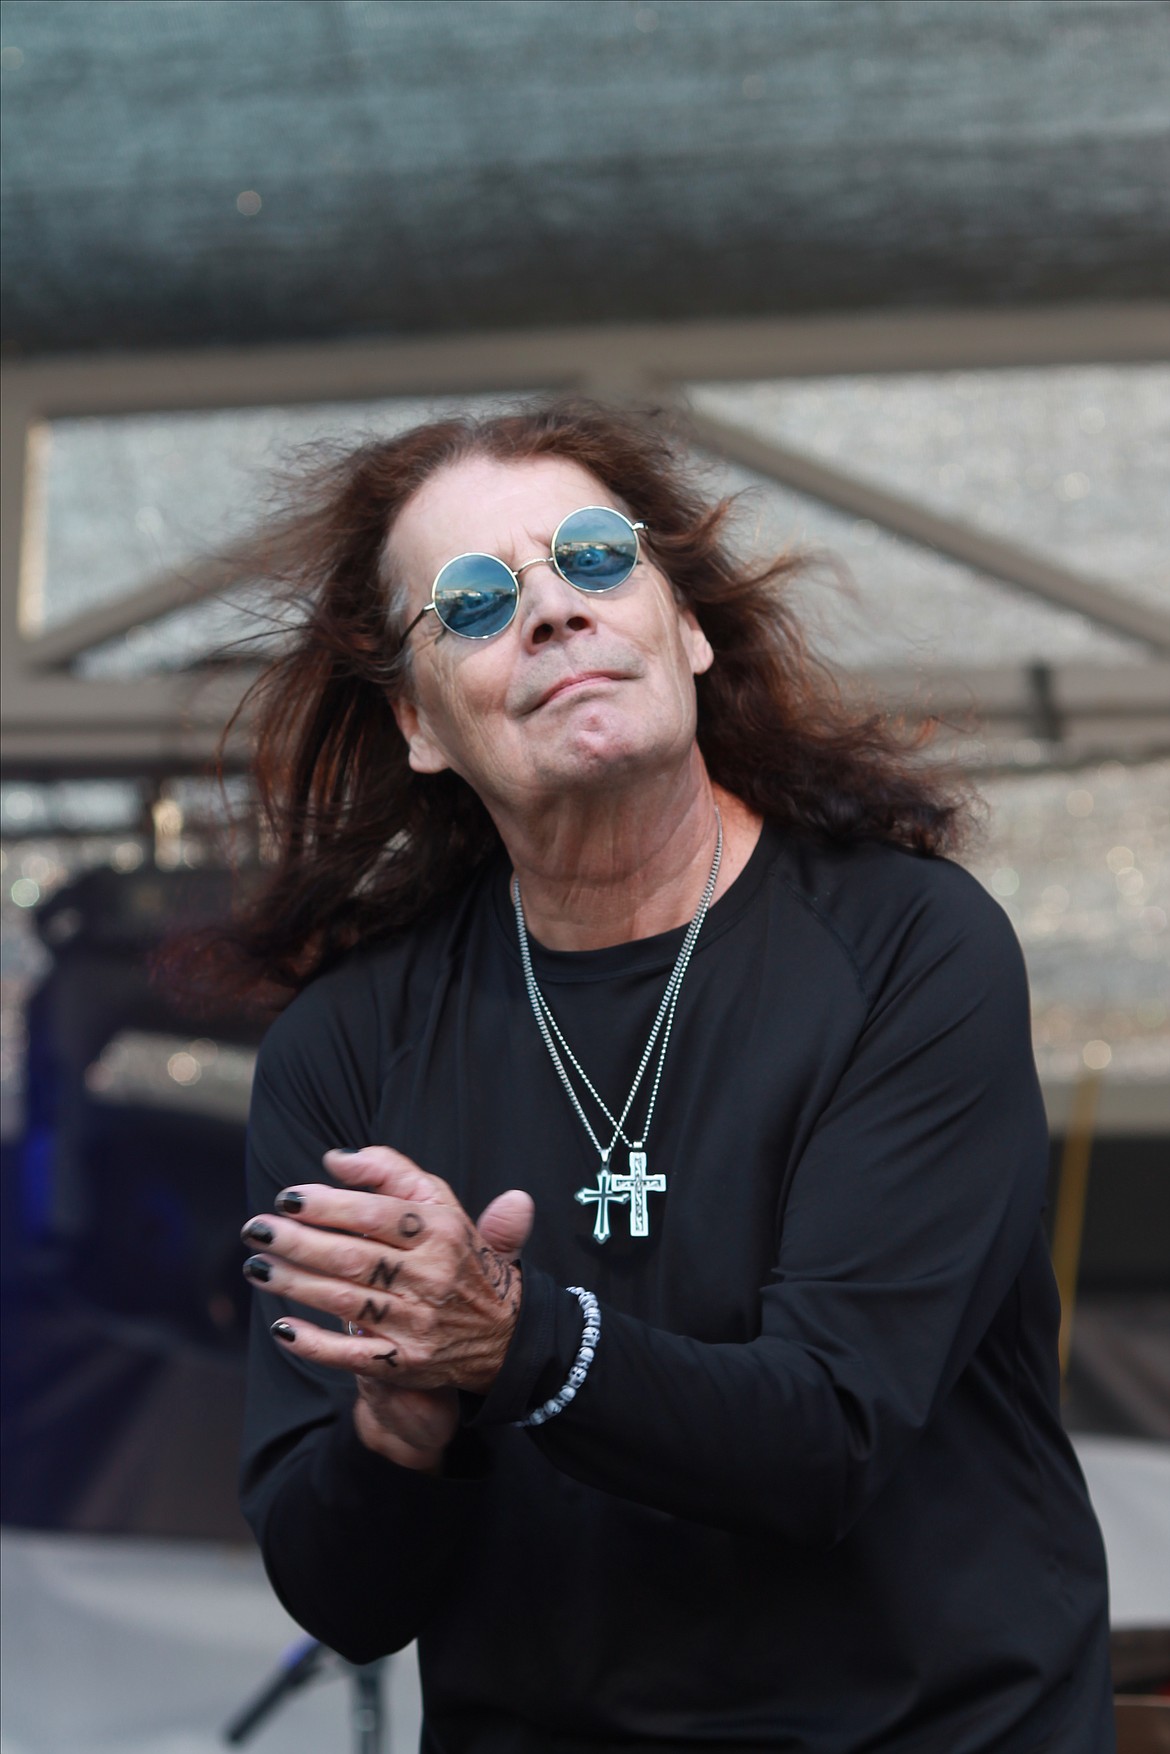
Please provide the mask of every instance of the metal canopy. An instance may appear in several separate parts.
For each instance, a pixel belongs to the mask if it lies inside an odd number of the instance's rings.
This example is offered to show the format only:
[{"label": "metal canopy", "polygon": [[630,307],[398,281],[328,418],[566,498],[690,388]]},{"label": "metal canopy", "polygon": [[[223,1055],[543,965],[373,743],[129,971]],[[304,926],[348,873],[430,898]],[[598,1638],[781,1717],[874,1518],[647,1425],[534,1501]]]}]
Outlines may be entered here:
[{"label": "metal canopy", "polygon": [[4,7],[3,342],[24,353],[350,338],[553,325],[1158,297],[1170,290],[1169,10],[1134,0],[452,0],[11,0]]}]

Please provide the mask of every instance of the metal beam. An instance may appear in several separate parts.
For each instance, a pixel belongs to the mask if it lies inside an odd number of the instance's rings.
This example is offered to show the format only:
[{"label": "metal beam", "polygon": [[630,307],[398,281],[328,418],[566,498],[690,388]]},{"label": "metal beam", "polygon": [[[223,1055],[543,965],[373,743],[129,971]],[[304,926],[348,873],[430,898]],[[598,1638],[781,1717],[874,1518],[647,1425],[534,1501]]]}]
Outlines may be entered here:
[{"label": "metal beam", "polygon": [[[68,677],[33,679],[10,673],[5,683],[0,772],[7,778],[54,774],[182,773],[203,770],[215,755],[223,729],[256,672],[241,669],[230,674],[151,676],[125,681],[92,681]],[[232,740],[232,761],[242,761],[247,729],[241,725]]]},{"label": "metal beam", "polygon": [[[1096,1136],[1154,1136],[1170,1134],[1170,1085],[1156,1078],[1125,1083],[1105,1078],[1100,1088],[1096,1118]],[[1055,1135],[1063,1134],[1068,1127],[1077,1088],[1077,1082],[1058,1083],[1053,1080],[1043,1080],[1042,1090],[1050,1131]]]},{"label": "metal beam", "polygon": [[[1035,666],[1024,664],[987,667],[886,667],[839,672],[844,687],[871,692],[888,708],[947,719],[976,716],[985,723],[1034,722],[1038,711]],[[1161,724],[1170,736],[1170,660],[1145,663],[1101,665],[1072,661],[1047,667],[1047,697],[1062,726],[1087,725],[1098,720],[1137,719]]]},{"label": "metal beam", "polygon": [[1073,610],[1114,631],[1146,643],[1159,653],[1170,654],[1170,613],[1156,605],[1122,594],[1111,583],[1079,574],[964,521],[933,512],[925,506],[781,444],[746,427],[695,409],[691,416],[698,441],[718,454],[790,488],[815,498],[1067,610]]},{"label": "metal beam", "polygon": [[[1054,666],[1047,675],[1048,696],[1060,730],[1059,741],[1046,743],[1038,708],[1034,670],[1031,666],[930,670],[895,668],[839,673],[846,695],[915,722],[934,718],[942,724],[945,753],[977,769],[1013,766],[1018,741],[1028,740],[1034,766],[1072,766],[1107,757],[1142,760],[1170,753],[1170,662],[1102,667],[1084,663]],[[198,772],[212,759],[222,727],[255,672],[245,670],[231,675],[148,677],[126,684],[50,677],[6,690],[4,738],[0,769],[7,778],[55,775]],[[242,765],[246,758],[247,726],[242,726],[228,752],[228,765]]]},{"label": "metal beam", "polygon": [[979,772],[1024,766],[1040,769],[1064,769],[1106,759],[1145,761],[1170,754],[1170,662],[1100,666],[1087,663],[934,669],[890,668],[844,673],[840,679],[847,695],[904,718],[909,724],[931,719],[939,724],[939,752]]},{"label": "metal beam", "polygon": [[926,311],[787,319],[753,319],[493,332],[443,338],[146,354],[46,357],[8,365],[5,376],[10,403],[30,418],[367,400],[383,397],[522,391],[597,383],[640,394],[647,384],[855,374],[1143,362],[1170,358],[1170,302],[1147,302],[954,312]]},{"label": "metal beam", "polygon": [[251,541],[244,541],[194,560],[179,569],[168,569],[131,591],[74,617],[42,634],[22,638],[19,655],[22,665],[48,670],[65,668],[80,656],[147,623],[237,587],[256,576],[257,555],[271,548],[275,538],[262,531]]}]

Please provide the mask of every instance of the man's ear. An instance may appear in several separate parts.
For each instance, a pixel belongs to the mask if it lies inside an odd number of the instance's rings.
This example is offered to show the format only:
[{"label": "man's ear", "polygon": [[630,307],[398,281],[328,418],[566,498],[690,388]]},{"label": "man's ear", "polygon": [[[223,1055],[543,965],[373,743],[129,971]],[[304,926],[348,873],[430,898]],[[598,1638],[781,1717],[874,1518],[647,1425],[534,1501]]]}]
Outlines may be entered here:
[{"label": "man's ear", "polygon": [[682,617],[684,624],[684,641],[687,648],[693,675],[698,676],[708,671],[714,663],[714,652],[692,609],[688,607],[682,610]]},{"label": "man's ear", "polygon": [[391,705],[397,724],[408,746],[408,758],[411,769],[419,774],[435,774],[447,770],[449,763],[439,744],[431,737],[424,715],[413,701],[406,698],[393,698]]}]

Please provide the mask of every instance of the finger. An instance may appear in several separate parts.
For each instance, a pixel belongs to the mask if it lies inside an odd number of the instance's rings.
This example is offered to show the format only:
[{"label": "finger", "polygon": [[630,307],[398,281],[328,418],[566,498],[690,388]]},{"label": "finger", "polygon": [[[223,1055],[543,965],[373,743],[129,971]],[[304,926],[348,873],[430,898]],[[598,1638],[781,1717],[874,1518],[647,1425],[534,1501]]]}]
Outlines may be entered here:
[{"label": "finger", "polygon": [[347,1185],[416,1202],[447,1204],[457,1203],[448,1185],[438,1177],[429,1174],[403,1154],[385,1146],[368,1146],[354,1150],[331,1149],[324,1154],[323,1162],[331,1175]]},{"label": "finger", "polygon": [[403,1299],[396,1294],[372,1289],[298,1268],[275,1256],[255,1255],[244,1262],[243,1270],[246,1277],[269,1293],[336,1317],[368,1332],[383,1330],[394,1324],[396,1315],[409,1326],[415,1311],[403,1308]]},{"label": "finger", "polygon": [[[441,1220],[434,1202],[417,1202],[330,1186],[324,1183],[307,1183],[284,1189],[273,1202],[281,1216],[295,1218],[301,1225],[351,1233],[362,1238],[375,1238],[396,1248],[414,1248],[436,1229]],[[266,1222],[269,1215],[259,1215],[259,1222]]]},{"label": "finger", "polygon": [[271,1332],[275,1341],[295,1352],[299,1358],[353,1374],[372,1377],[385,1382],[398,1380],[398,1373],[409,1370],[409,1358],[398,1341],[375,1336],[352,1336],[323,1329],[302,1318],[283,1317],[272,1324]]},{"label": "finger", "polygon": [[533,1227],[535,1208],[533,1198],[523,1190],[512,1189],[496,1197],[485,1209],[478,1221],[477,1227],[485,1242],[506,1260],[515,1261],[527,1242]]},{"label": "finger", "polygon": [[315,1228],[294,1220],[265,1215],[251,1220],[241,1230],[241,1239],[246,1245],[317,1273],[382,1292],[389,1291],[407,1264],[396,1251],[403,1246],[401,1239],[390,1249],[384,1244],[347,1233]]}]

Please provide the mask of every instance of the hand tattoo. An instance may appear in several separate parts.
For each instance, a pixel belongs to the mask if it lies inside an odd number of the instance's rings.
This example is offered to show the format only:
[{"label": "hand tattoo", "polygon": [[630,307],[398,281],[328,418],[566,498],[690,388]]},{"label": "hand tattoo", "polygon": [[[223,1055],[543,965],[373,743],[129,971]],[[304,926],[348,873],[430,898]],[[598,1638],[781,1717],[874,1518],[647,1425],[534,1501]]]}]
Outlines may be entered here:
[{"label": "hand tattoo", "polygon": [[412,1238],[420,1234],[424,1228],[424,1222],[420,1215],[412,1211],[407,1211],[398,1224],[399,1234],[406,1238]]},{"label": "hand tattoo", "polygon": [[368,1282],[371,1288],[390,1290],[400,1269],[398,1265],[392,1265],[384,1258],[380,1258],[376,1264],[373,1272]]},{"label": "hand tattoo", "polygon": [[506,1301],[510,1292],[514,1275],[514,1267],[506,1262],[494,1251],[485,1245],[478,1248],[477,1252],[481,1267],[488,1281],[501,1302]]},{"label": "hand tattoo", "polygon": [[358,1314],[356,1320],[359,1325],[366,1320],[377,1322],[385,1320],[389,1313],[389,1303],[379,1303],[368,1297],[364,1302]]},{"label": "hand tattoo", "polygon": [[376,1360],[384,1363],[394,1369],[398,1368],[397,1359],[397,1350],[393,1348],[382,1354],[376,1355]]}]

